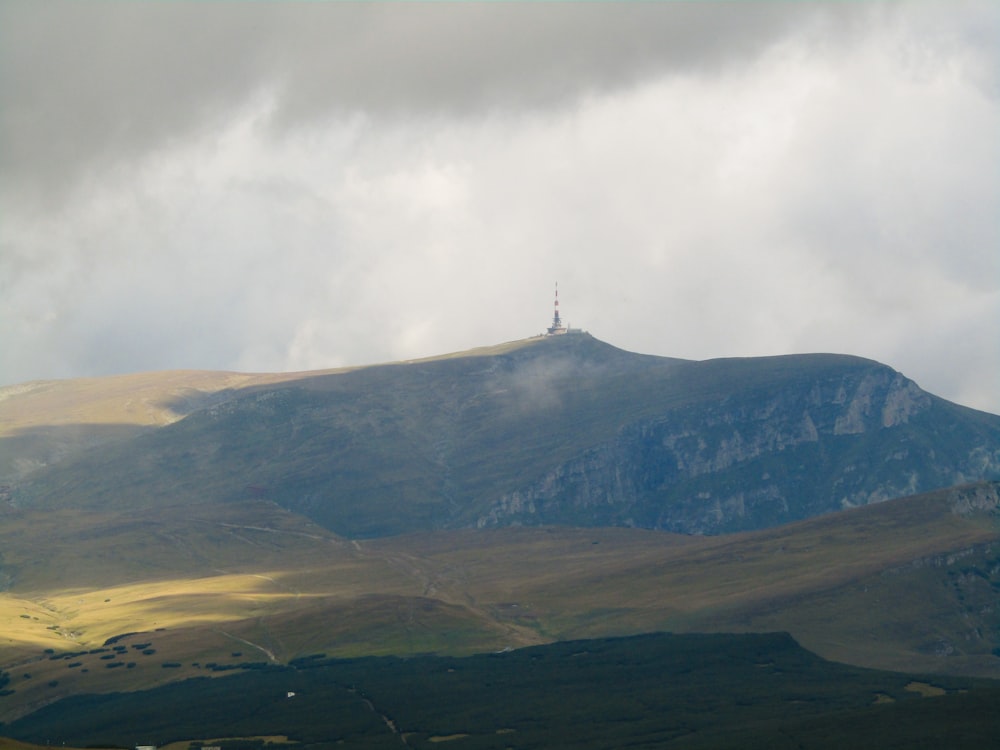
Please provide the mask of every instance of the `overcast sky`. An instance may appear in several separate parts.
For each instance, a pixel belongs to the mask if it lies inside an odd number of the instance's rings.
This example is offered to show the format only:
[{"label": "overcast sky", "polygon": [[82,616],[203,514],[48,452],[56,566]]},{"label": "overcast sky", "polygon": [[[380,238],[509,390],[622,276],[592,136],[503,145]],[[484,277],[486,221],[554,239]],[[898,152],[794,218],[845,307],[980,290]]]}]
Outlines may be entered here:
[{"label": "overcast sky", "polygon": [[867,356],[895,367],[934,394],[1000,414],[1000,2],[787,3],[495,3],[61,2],[0,0],[0,383],[174,368],[268,371],[310,369],[420,357],[536,335],[551,322],[553,285],[558,281],[563,320],[623,349],[692,359],[829,351]]}]

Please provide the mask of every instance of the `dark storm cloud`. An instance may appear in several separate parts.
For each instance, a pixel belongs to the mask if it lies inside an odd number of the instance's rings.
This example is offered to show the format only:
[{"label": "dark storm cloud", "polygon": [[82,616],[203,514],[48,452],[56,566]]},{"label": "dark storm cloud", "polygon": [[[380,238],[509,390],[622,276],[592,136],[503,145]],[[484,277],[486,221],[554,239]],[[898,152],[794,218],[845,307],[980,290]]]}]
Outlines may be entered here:
[{"label": "dark storm cloud", "polygon": [[707,70],[747,59],[808,17],[814,24],[832,21],[814,8],[774,4],[608,4],[404,3],[207,3],[49,2],[0,2],[0,171],[6,184],[28,182],[50,190],[65,184],[95,162],[124,158],[186,137],[195,129],[218,127],[221,118],[261,87],[273,87],[279,96],[275,124],[290,126],[315,117],[362,111],[385,115],[451,115],[474,111],[560,105],[584,94],[629,84],[666,69]]}]

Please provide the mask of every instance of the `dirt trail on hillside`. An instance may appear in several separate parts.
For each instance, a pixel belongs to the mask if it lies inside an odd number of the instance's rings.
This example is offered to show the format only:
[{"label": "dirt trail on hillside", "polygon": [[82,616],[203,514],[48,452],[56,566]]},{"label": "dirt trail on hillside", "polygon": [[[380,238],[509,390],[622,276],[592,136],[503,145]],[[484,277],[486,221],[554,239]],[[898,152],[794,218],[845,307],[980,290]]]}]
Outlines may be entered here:
[{"label": "dirt trail on hillside", "polygon": [[466,576],[461,568],[455,568],[445,571],[429,560],[405,553],[372,553],[355,542],[355,548],[364,555],[384,560],[388,564],[416,581],[420,588],[420,595],[451,605],[463,608],[473,613],[483,620],[503,629],[513,645],[533,645],[547,641],[532,629],[498,619],[491,607],[481,605],[469,591],[466,584]]},{"label": "dirt trail on hillside", "polygon": [[265,647],[222,630],[217,630],[218,633],[224,636],[264,653],[272,663],[279,663],[279,661],[273,652]]}]

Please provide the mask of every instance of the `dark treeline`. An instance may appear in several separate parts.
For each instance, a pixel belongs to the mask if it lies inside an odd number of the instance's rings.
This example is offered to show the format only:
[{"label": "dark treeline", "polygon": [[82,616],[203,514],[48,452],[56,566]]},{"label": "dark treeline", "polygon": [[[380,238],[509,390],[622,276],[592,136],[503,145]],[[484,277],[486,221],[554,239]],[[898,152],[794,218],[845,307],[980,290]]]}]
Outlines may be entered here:
[{"label": "dark treeline", "polygon": [[[1000,737],[1000,683],[964,678],[918,676],[862,669],[825,661],[801,648],[786,634],[718,635],[653,634],[628,638],[576,641],[470,657],[373,657],[338,661],[315,655],[285,667],[265,667],[224,677],[191,679],[142,692],[70,697],[1,728],[0,734],[24,740],[81,746],[152,744],[203,739],[285,735],[305,750],[384,747],[439,748],[444,737],[450,750],[501,748],[812,748],[981,748]],[[249,749],[259,743],[244,739],[226,742],[227,750]],[[939,697],[923,698],[914,683],[936,687]]]}]

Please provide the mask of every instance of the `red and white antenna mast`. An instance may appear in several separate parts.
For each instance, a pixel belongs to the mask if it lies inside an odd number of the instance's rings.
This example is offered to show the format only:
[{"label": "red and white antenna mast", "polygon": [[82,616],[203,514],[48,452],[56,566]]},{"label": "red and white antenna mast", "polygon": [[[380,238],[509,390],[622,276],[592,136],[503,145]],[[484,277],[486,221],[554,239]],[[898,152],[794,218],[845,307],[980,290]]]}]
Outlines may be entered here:
[{"label": "red and white antenna mast", "polygon": [[555,290],[554,313],[552,326],[547,329],[547,333],[550,335],[563,334],[567,332],[567,330],[563,325],[560,317],[558,291],[558,284],[556,281]]}]

